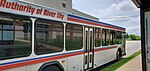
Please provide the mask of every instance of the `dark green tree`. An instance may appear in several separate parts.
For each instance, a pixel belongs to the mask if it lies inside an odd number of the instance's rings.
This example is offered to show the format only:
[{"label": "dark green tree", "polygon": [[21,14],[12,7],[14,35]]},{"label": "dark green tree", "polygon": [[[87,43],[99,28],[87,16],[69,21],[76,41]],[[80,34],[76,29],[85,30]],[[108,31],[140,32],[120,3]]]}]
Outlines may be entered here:
[{"label": "dark green tree", "polygon": [[134,35],[136,34],[132,34],[128,35],[128,39],[129,38],[132,40],[140,40],[142,38],[139,36]]},{"label": "dark green tree", "polygon": [[128,32],[126,35],[126,38],[129,38]]}]

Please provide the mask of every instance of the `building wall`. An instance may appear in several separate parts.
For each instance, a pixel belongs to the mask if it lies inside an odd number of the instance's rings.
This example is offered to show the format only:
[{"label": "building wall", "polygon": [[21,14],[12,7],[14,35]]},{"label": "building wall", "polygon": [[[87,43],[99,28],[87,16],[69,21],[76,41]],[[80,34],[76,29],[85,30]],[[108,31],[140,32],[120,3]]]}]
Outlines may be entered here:
[{"label": "building wall", "polygon": [[[72,8],[72,0],[25,0],[27,1],[36,3],[42,5],[46,6],[60,10],[67,11],[65,12],[70,12]],[[62,6],[64,2],[65,5],[66,3],[66,8],[65,8]]]},{"label": "building wall", "polygon": [[93,16],[87,14],[74,9],[72,9],[72,14],[74,14],[88,18],[95,20],[97,20],[98,22],[99,19]]},{"label": "building wall", "polygon": [[[98,18],[91,16],[87,14],[81,12],[74,9],[72,9],[72,0],[25,0],[27,1],[35,3],[46,6],[60,10],[74,14],[85,17],[87,17],[94,20],[100,20]],[[66,4],[66,7],[63,7],[63,4]]]}]

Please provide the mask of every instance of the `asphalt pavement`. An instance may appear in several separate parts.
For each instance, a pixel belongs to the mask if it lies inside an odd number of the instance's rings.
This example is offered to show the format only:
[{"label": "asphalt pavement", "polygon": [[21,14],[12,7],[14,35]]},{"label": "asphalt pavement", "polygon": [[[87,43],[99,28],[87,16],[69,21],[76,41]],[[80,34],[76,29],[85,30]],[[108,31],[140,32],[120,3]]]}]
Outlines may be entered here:
[{"label": "asphalt pavement", "polygon": [[140,50],[141,48],[141,41],[126,41],[126,51],[127,55],[124,57],[127,57]]}]

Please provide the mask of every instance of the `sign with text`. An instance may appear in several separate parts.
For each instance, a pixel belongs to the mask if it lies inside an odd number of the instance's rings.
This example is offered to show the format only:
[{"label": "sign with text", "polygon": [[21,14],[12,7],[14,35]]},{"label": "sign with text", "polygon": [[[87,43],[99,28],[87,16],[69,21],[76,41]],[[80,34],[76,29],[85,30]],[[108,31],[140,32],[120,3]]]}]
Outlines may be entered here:
[{"label": "sign with text", "polygon": [[16,0],[0,0],[0,11],[9,13],[13,13],[23,15],[37,17],[49,19],[60,20],[66,20],[67,16],[67,14],[62,12],[57,11],[49,8],[47,8],[40,6],[32,4],[27,3],[22,1]]}]

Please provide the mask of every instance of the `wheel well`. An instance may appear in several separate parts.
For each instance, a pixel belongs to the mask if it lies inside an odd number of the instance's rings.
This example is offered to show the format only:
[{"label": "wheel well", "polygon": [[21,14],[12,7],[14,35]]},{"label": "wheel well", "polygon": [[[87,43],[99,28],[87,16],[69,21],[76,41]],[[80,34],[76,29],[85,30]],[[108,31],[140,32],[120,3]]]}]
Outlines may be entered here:
[{"label": "wheel well", "polygon": [[57,61],[52,61],[54,62],[48,62],[44,64],[40,67],[38,71],[41,71],[45,68],[51,66],[56,66],[61,70],[59,71],[64,71],[64,69],[61,64]]}]

